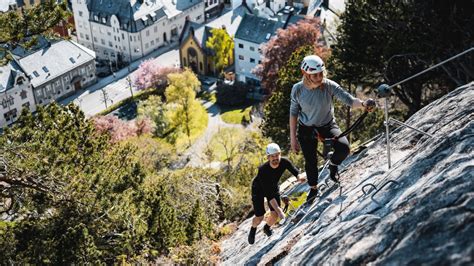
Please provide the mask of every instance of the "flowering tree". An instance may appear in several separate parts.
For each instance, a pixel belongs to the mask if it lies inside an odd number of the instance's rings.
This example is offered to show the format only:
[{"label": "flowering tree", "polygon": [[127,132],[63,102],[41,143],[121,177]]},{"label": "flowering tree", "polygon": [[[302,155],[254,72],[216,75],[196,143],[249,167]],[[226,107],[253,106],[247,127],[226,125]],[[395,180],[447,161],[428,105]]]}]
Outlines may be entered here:
[{"label": "flowering tree", "polygon": [[159,66],[156,62],[151,59],[142,62],[134,76],[133,84],[140,90],[151,88],[159,89],[160,88],[165,88],[167,84],[167,74],[173,73],[180,72],[180,68],[171,67],[167,67]]},{"label": "flowering tree", "polygon": [[305,19],[300,21],[295,25],[291,25],[284,29],[279,29],[274,37],[262,47],[262,63],[258,65],[254,73],[260,77],[262,85],[269,93],[275,91],[277,87],[278,72],[287,62],[294,51],[305,45],[313,45],[316,54],[324,56],[325,51],[317,42],[321,35],[320,30],[320,23],[318,19]]},{"label": "flowering tree", "polygon": [[124,121],[114,116],[95,116],[92,120],[96,129],[102,133],[107,131],[110,135],[111,139],[111,143],[116,143],[126,139],[144,134],[151,132],[151,124],[150,120],[146,119],[130,121]]}]

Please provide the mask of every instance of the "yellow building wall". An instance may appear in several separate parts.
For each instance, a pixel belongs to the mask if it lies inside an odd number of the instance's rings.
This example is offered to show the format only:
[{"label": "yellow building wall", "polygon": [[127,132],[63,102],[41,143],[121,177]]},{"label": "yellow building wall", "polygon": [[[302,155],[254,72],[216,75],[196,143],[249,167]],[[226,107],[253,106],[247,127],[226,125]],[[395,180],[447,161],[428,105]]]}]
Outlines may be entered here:
[{"label": "yellow building wall", "polygon": [[[188,49],[193,47],[197,54],[197,63],[195,67],[197,69],[193,69],[193,71],[197,74],[206,75],[206,57],[199,46],[191,36],[190,36],[181,44],[180,49],[180,53],[181,59],[180,57],[181,66],[186,67],[188,67],[192,69],[192,67],[190,63],[190,56],[188,53]],[[202,69],[200,68],[200,64],[202,64]]]},{"label": "yellow building wall", "polygon": [[[197,65],[197,69],[194,70],[196,74],[205,75],[214,75],[214,74],[218,75],[221,74],[216,72],[215,67],[214,61],[212,56],[208,56],[204,54],[200,47],[190,35],[180,46],[180,53],[181,59],[180,57],[181,66],[186,67],[192,68],[189,61],[190,57],[187,50],[191,47],[195,49],[197,53],[197,58],[198,60]],[[229,65],[234,65],[234,57],[232,53],[229,57]],[[200,69],[200,61],[202,64],[203,69]]]}]

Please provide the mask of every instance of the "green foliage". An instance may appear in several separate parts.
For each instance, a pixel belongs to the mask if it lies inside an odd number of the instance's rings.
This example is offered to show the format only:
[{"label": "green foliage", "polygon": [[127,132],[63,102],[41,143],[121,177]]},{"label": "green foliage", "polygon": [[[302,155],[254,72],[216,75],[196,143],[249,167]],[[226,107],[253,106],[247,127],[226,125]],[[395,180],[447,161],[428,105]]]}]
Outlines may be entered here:
[{"label": "green foliage", "polygon": [[220,29],[213,28],[211,31],[211,37],[207,40],[206,44],[207,48],[208,48],[215,52],[215,54],[212,58],[218,72],[220,72],[225,68],[231,63],[233,58],[234,42],[232,37],[228,35],[227,31],[224,29]]},{"label": "green foliage", "polygon": [[4,13],[0,13],[0,44],[9,44],[15,46],[22,43],[29,47],[34,44],[28,37],[33,37],[39,34],[43,34],[55,26],[61,21],[65,21],[71,15],[67,9],[67,1],[62,1],[59,3],[53,0],[48,0],[46,1],[42,1],[42,3],[34,6],[32,8],[23,10],[23,13],[12,11]]},{"label": "green foliage", "polygon": [[162,180],[166,179],[151,175],[147,177],[135,155],[135,149],[128,144],[110,145],[107,136],[98,134],[91,123],[85,119],[83,113],[74,105],[63,107],[53,104],[43,108],[39,108],[35,117],[25,111],[16,124],[0,137],[0,147],[3,167],[6,171],[1,186],[3,193],[14,203],[9,214],[17,218],[15,224],[1,224],[0,229],[0,241],[9,245],[2,245],[2,261],[9,261],[26,264],[112,263],[122,255],[130,259],[154,256],[167,253],[170,248],[184,244],[186,240],[185,230],[186,222],[178,219],[182,214],[175,207],[175,203],[168,191],[174,191],[173,185]]},{"label": "green foliage", "polygon": [[[340,33],[333,50],[329,68],[335,72],[337,80],[345,80],[349,83],[373,86],[383,80],[387,83],[392,84],[399,81],[443,60],[463,51],[474,44],[472,37],[474,33],[474,28],[470,26],[474,23],[474,19],[468,7],[469,3],[465,1],[452,1],[448,2],[430,1],[386,1],[382,2],[373,0],[351,0],[346,2],[346,11],[341,17]],[[408,107],[408,117],[412,114],[436,98],[457,86],[467,83],[474,78],[472,53],[457,59],[455,63],[444,64],[442,68],[436,69],[394,88],[395,95]]]},{"label": "green foliage", "polygon": [[265,136],[271,139],[282,147],[289,147],[289,114],[291,90],[293,85],[301,80],[300,63],[305,56],[313,53],[313,47],[309,45],[300,48],[293,52],[286,64],[282,67],[278,73],[278,77],[277,86],[270,98],[265,105],[264,110],[264,120],[261,126],[262,131]]},{"label": "green foliage", "polygon": [[193,207],[191,215],[188,220],[188,224],[186,228],[187,241],[188,245],[192,245],[195,241],[200,240],[206,235],[207,235],[210,230],[208,222],[206,221],[204,212],[201,207],[198,199],[196,201]]},{"label": "green foliage", "polygon": [[234,106],[238,106],[244,104],[246,101],[246,96],[249,90],[249,86],[244,83],[236,81],[233,85],[226,84],[222,84],[216,87],[216,97],[217,103],[221,105]]},{"label": "green foliage", "polygon": [[167,108],[165,104],[162,100],[160,96],[154,96],[154,95],[139,103],[137,110],[138,115],[138,119],[142,119],[147,118],[152,121],[153,134],[161,138],[165,138],[170,129],[171,122],[169,116],[167,116]]},{"label": "green foliage", "polygon": [[166,101],[169,106],[170,113],[170,119],[172,127],[176,128],[181,127],[188,138],[188,145],[191,145],[191,131],[196,125],[197,119],[195,110],[199,108],[200,103],[196,99],[196,92],[199,92],[200,88],[200,82],[194,73],[188,69],[181,73],[168,74],[169,84],[170,84],[166,89],[165,93],[166,97]]}]

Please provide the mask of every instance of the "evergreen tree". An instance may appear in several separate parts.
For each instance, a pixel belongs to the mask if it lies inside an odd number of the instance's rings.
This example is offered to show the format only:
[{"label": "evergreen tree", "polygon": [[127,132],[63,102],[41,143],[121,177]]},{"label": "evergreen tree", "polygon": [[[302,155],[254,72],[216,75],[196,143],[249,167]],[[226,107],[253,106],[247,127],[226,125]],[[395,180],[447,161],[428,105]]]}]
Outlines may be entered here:
[{"label": "evergreen tree", "polygon": [[28,9],[23,9],[19,12],[15,11],[0,13],[0,44],[7,44],[15,47],[20,44],[33,44],[32,39],[29,38],[45,33],[62,21],[65,21],[70,16],[70,12],[67,9],[67,1],[63,1],[47,0]]},{"label": "evergreen tree", "polygon": [[196,200],[196,201],[193,207],[191,215],[188,220],[188,224],[186,228],[187,241],[188,245],[192,245],[194,242],[203,238],[205,233],[206,222],[203,210],[202,209],[199,200]]},{"label": "evergreen tree", "polygon": [[300,69],[300,64],[303,58],[307,55],[312,54],[313,50],[313,46],[307,45],[309,46],[303,46],[292,53],[292,54],[284,66],[283,65],[278,73],[277,89],[273,93],[264,108],[264,120],[261,126],[262,131],[265,137],[268,137],[283,147],[289,147],[289,114],[291,90],[293,85],[301,80],[302,75]]},{"label": "evergreen tree", "polygon": [[[346,4],[346,11],[341,17],[341,24],[338,38],[333,50],[332,65],[336,75],[350,84],[363,84],[374,86],[382,81],[393,84],[473,46],[473,40],[474,28],[470,26],[474,23],[474,19],[469,10],[470,1],[439,1],[435,0],[425,1],[388,1],[382,2],[375,0],[349,0]],[[474,76],[473,53],[470,53],[443,66],[394,88],[395,95],[408,107],[408,116],[447,91],[471,80]]]}]

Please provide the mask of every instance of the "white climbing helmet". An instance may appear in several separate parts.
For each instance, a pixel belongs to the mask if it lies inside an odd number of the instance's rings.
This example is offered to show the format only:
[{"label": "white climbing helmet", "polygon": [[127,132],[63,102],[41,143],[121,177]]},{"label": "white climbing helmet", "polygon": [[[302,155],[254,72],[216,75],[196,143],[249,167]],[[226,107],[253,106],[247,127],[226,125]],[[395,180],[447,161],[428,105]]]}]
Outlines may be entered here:
[{"label": "white climbing helmet", "polygon": [[304,58],[301,65],[301,70],[308,74],[314,74],[322,72],[325,70],[324,62],[323,61],[319,56],[315,55],[309,55]]},{"label": "white climbing helmet", "polygon": [[278,144],[274,143],[271,143],[267,145],[266,150],[266,155],[271,155],[276,153],[280,153],[281,151],[281,150]]}]

